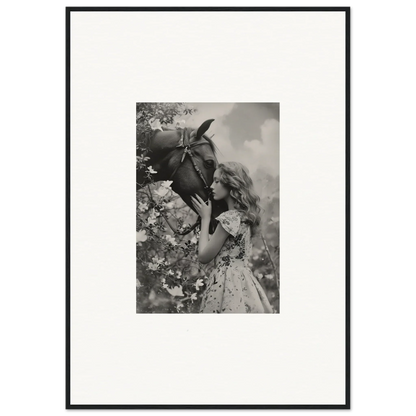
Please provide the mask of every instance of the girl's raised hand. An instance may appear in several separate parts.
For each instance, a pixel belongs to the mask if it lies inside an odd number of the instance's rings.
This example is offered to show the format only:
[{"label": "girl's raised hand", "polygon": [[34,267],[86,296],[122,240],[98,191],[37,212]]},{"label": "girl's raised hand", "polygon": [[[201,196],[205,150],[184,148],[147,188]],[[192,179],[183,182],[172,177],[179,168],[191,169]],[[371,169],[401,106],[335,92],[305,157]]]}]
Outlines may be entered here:
[{"label": "girl's raised hand", "polygon": [[201,218],[202,219],[210,219],[212,210],[212,207],[211,200],[208,200],[208,204],[205,204],[205,203],[199,195],[195,195],[195,197],[191,196],[191,200],[198,214]]}]

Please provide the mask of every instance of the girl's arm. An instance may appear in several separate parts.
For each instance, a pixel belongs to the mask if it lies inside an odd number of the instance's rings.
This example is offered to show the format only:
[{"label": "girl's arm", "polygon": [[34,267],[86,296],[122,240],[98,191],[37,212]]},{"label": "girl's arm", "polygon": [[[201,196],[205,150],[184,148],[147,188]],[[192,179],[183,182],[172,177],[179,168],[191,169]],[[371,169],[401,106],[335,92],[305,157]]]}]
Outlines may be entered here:
[{"label": "girl's arm", "polygon": [[209,239],[209,226],[212,209],[212,205],[210,199],[206,205],[200,196],[196,195],[194,197],[190,196],[196,211],[201,216],[201,230],[198,248],[198,259],[201,263],[205,264],[211,261],[217,255],[229,234],[219,223],[213,235]]},{"label": "girl's arm", "polygon": [[214,234],[213,234],[209,240],[209,226],[210,218],[202,218],[201,223],[201,230],[199,243],[198,248],[198,260],[204,264],[208,263],[213,260],[220,250],[225,242],[229,234],[222,226],[219,222]]}]

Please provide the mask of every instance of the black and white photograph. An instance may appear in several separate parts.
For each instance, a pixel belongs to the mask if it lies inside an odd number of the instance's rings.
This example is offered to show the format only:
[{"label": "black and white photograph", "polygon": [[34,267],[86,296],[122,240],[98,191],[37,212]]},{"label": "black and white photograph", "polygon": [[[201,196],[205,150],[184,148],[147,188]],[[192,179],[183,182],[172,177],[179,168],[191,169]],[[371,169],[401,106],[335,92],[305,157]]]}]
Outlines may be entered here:
[{"label": "black and white photograph", "polygon": [[279,313],[279,103],[136,103],[137,145],[137,222],[136,226],[137,268],[136,284],[138,313]]}]

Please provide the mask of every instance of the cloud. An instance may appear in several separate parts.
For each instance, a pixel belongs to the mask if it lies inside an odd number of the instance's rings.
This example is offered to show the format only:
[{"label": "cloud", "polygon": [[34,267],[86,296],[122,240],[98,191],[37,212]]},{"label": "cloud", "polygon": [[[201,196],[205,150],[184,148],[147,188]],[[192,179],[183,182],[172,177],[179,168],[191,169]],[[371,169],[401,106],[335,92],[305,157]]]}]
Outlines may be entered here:
[{"label": "cloud", "polygon": [[187,117],[185,117],[187,125],[191,125],[198,126],[208,119],[215,119],[214,125],[217,120],[221,122],[221,118],[227,115],[231,112],[235,105],[234,103],[187,103],[192,107],[196,108],[197,110],[195,113]]},{"label": "cloud", "polygon": [[279,123],[277,119],[273,118],[266,119],[260,126],[260,137],[250,140],[245,140],[236,149],[231,139],[232,130],[239,121],[231,124],[226,120],[228,115],[235,109],[236,104],[232,103],[188,103],[199,110],[192,115],[187,117],[183,117],[186,121],[186,125],[198,126],[207,119],[214,118],[215,120],[211,125],[207,133],[210,136],[214,134],[213,140],[220,150],[218,157],[218,162],[229,161],[237,161],[245,165],[249,169],[251,176],[259,168],[274,176],[279,175]]},{"label": "cloud", "polygon": [[244,157],[250,165],[249,169],[252,174],[257,168],[261,168],[276,177],[279,173],[279,122],[275,119],[266,119],[260,127],[261,133],[261,140],[258,140],[244,141],[244,148],[247,152],[240,152],[250,156],[248,157],[250,158]]}]

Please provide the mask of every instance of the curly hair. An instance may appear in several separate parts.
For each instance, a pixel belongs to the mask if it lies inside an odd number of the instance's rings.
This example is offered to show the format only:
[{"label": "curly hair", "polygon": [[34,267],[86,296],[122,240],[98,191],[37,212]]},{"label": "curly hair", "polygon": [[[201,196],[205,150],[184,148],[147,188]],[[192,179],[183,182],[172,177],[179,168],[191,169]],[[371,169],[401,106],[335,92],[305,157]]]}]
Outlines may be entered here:
[{"label": "curly hair", "polygon": [[258,233],[260,226],[262,209],[259,204],[260,198],[255,192],[253,182],[249,175],[248,169],[242,164],[238,162],[223,162],[218,165],[217,168],[220,174],[220,181],[224,187],[228,189],[233,200],[235,209],[245,214],[246,220],[249,223],[252,236],[256,235]]}]

